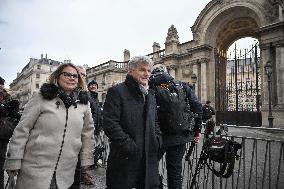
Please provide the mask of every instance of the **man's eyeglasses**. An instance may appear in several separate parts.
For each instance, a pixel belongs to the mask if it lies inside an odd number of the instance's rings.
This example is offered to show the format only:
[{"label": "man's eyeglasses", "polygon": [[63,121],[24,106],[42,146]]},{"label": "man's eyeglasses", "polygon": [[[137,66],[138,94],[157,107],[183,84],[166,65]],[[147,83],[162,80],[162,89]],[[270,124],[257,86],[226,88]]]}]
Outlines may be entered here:
[{"label": "man's eyeglasses", "polygon": [[74,74],[66,72],[62,72],[61,75],[62,73],[64,77],[67,78],[72,79],[70,78],[77,79],[79,78],[79,75],[78,74]]}]

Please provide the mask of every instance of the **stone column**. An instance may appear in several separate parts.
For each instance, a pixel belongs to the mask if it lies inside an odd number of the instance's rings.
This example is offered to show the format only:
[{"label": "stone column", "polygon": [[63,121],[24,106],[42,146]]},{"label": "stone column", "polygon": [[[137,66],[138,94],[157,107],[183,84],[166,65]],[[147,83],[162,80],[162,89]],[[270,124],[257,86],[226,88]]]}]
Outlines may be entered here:
[{"label": "stone column", "polygon": [[199,86],[199,81],[198,83],[199,79],[198,79],[200,76],[199,77],[198,65],[199,59],[195,59],[197,60],[193,60],[192,63],[192,74],[196,74],[197,78],[197,81],[195,84],[195,93],[198,98],[199,99],[200,99]]},{"label": "stone column", "polygon": [[200,93],[201,97],[200,100],[203,105],[206,101],[208,97],[207,93],[208,89],[207,84],[207,65],[209,60],[205,58],[202,58],[200,64],[201,62],[201,73],[200,77],[201,77],[200,83],[201,91],[201,95]]},{"label": "stone column", "polygon": [[274,125],[280,127],[284,128],[284,45],[283,43],[281,44],[276,45],[275,50],[276,50],[275,65],[275,73],[272,73],[276,76],[274,81],[275,81],[272,85],[275,90],[273,90],[273,92],[276,91],[276,97],[275,101],[276,101],[273,108],[273,116],[277,119],[274,119]]},{"label": "stone column", "polygon": [[276,73],[277,89],[277,100],[278,104],[283,106],[284,104],[284,45],[283,43],[281,47],[281,45],[277,45],[276,48],[276,69],[275,67]]},{"label": "stone column", "polygon": [[262,110],[261,108],[262,114],[262,125],[264,126],[268,126],[268,119],[267,121],[268,115],[268,97],[269,99],[268,92],[268,84],[267,80],[268,80],[267,76],[265,73],[264,66],[270,59],[270,55],[269,48],[264,45],[260,44],[261,53],[261,57],[262,73],[261,72],[262,76],[261,94]]}]

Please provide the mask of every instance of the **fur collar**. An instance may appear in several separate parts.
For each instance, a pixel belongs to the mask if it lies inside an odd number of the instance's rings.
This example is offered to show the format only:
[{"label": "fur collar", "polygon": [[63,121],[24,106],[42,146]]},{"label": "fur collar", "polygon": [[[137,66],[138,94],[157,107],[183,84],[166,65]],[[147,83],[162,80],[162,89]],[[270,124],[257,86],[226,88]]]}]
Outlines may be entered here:
[{"label": "fur collar", "polygon": [[[57,97],[58,93],[58,87],[56,85],[52,84],[45,83],[45,85],[44,83],[40,89],[40,92],[44,99],[51,100]],[[88,96],[87,91],[80,91],[79,94],[78,98],[80,103],[85,104],[89,103],[88,102]]]}]

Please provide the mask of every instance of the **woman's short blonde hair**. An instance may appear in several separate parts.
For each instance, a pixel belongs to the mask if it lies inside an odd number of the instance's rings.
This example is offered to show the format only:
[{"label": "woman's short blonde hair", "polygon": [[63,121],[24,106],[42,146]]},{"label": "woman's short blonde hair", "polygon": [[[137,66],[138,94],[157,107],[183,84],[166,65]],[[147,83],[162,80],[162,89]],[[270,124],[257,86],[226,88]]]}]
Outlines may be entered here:
[{"label": "woman's short blonde hair", "polygon": [[75,69],[78,75],[78,88],[81,90],[86,90],[86,84],[84,80],[80,75],[78,70],[76,66],[74,64],[70,63],[65,63],[61,64],[50,76],[49,79],[49,83],[58,86],[58,80],[64,68],[69,67],[71,67]]}]

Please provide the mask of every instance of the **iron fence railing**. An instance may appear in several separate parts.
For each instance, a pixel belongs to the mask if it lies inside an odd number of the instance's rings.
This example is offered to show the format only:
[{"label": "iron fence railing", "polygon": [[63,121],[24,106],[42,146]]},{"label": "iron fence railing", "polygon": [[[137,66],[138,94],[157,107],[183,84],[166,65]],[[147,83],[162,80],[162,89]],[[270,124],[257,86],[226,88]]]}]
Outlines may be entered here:
[{"label": "iron fence railing", "polygon": [[[240,158],[235,163],[234,171],[232,176],[226,179],[217,177],[204,165],[197,178],[197,185],[193,188],[212,189],[230,189],[228,188],[237,189],[279,189],[283,188],[284,185],[284,129],[269,129],[245,127],[234,127],[230,126],[230,128],[236,128],[246,130],[251,130],[252,136],[245,131],[244,136],[240,136],[229,134],[228,137],[242,144],[242,148],[239,152]],[[193,176],[201,151],[204,140],[201,140],[195,147],[189,161],[183,160],[183,188],[189,188]],[[99,140],[101,140],[100,144],[106,147],[106,150],[103,157],[102,164],[106,166],[107,160],[107,156],[109,151],[107,138],[102,132]],[[268,137],[262,138],[258,135],[258,131],[273,132],[277,132],[278,135],[283,136],[283,139],[269,139]],[[167,188],[167,175],[165,159],[164,157],[160,162],[160,172],[163,176],[164,188]],[[218,162],[213,165],[219,167]],[[190,144],[188,144],[187,149],[189,148]],[[272,138],[274,138],[272,133]]]}]

